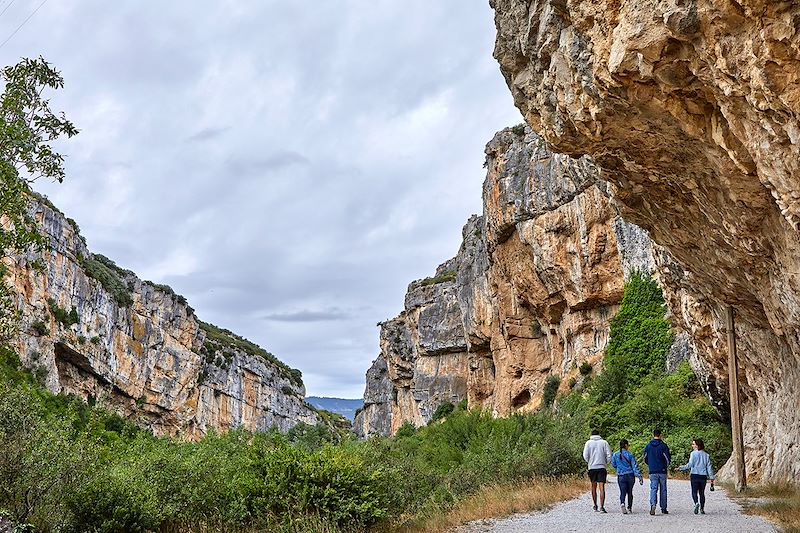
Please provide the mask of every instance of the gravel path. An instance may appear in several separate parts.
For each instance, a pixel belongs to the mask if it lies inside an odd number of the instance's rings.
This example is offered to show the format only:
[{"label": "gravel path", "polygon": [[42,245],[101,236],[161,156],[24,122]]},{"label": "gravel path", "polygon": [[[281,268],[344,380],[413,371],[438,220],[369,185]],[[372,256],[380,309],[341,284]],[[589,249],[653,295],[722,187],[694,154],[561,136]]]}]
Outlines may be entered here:
[{"label": "gravel path", "polygon": [[694,515],[689,481],[668,479],[669,515],[662,515],[657,507],[655,516],[649,516],[649,482],[646,478],[643,486],[636,484],[634,491],[633,514],[623,515],[619,506],[619,492],[615,478],[610,477],[606,487],[606,504],[607,514],[592,511],[592,503],[587,480],[587,493],[580,497],[560,504],[545,512],[515,515],[509,518],[474,522],[455,529],[452,533],[518,533],[541,532],[555,533],[563,531],[576,532],[593,532],[610,531],[620,533],[645,531],[649,533],[686,531],[697,532],[720,532],[724,533],[739,532],[776,532],[775,528],[762,518],[742,514],[741,507],[728,497],[720,486],[715,492],[706,491],[706,515]]}]

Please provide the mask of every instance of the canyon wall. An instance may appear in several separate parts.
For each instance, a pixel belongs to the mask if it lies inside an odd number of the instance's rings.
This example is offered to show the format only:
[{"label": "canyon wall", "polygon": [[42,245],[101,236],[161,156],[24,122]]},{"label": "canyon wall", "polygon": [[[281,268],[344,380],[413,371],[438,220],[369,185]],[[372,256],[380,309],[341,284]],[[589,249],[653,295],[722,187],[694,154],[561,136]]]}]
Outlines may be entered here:
[{"label": "canyon wall", "polygon": [[34,206],[37,223],[49,240],[50,248],[41,254],[4,257],[8,282],[16,291],[22,326],[15,342],[23,365],[33,370],[53,393],[73,394],[113,410],[153,430],[156,435],[176,435],[192,439],[201,437],[209,430],[224,431],[238,427],[264,431],[274,426],[284,432],[300,421],[315,424],[318,416],[304,402],[305,391],[300,375],[257,346],[229,332],[198,321],[184,299],[168,287],[145,282],[105,258],[90,254],[74,223],[42,199]]},{"label": "canyon wall", "polygon": [[800,31],[800,5],[794,2],[711,0],[626,1],[612,0],[491,0],[497,28],[495,54],[515,101],[528,123],[558,152],[578,156],[589,155],[602,170],[610,195],[623,218],[645,229],[665,253],[656,253],[657,274],[677,326],[687,331],[697,350],[692,362],[716,402],[727,402],[726,306],[735,308],[747,470],[752,478],[800,481],[800,412],[797,391],[800,386],[800,172]]},{"label": "canyon wall", "polygon": [[571,379],[580,380],[579,367],[584,363],[599,365],[608,340],[609,323],[622,299],[625,276],[634,270],[650,272],[654,264],[649,238],[644,231],[620,219],[606,197],[605,185],[595,165],[587,158],[576,159],[552,153],[539,136],[520,126],[500,131],[486,147],[487,176],[483,189],[484,215],[472,217],[463,229],[463,243],[456,257],[439,266],[434,277],[410,283],[403,312],[396,318],[381,324],[381,354],[368,372],[364,408],[356,418],[355,429],[360,436],[394,433],[406,421],[418,426],[428,423],[439,404],[467,400],[470,408],[479,407],[500,416],[537,409],[545,381],[551,374],[560,377],[565,391]]}]

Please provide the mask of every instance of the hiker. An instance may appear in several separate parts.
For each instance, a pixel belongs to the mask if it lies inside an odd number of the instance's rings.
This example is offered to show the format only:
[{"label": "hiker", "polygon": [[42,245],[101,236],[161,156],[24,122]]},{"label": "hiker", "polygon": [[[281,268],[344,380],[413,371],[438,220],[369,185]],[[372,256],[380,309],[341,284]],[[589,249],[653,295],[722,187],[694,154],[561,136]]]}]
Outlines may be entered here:
[{"label": "hiker", "polygon": [[662,514],[669,514],[667,508],[667,470],[671,461],[671,457],[669,448],[662,440],[661,432],[658,428],[653,431],[653,438],[646,446],[644,452],[644,462],[648,465],[650,482],[650,515],[655,515],[655,510],[658,496],[660,491],[660,506]]},{"label": "hiker", "polygon": [[[643,479],[635,460],[634,456],[628,450],[629,442],[623,438],[619,444],[621,449],[613,454],[611,462],[617,473],[617,478],[620,494],[620,504],[623,515],[632,512],[633,490],[636,477],[642,485]],[[627,496],[627,508],[625,501]]]},{"label": "hiker", "polygon": [[704,508],[705,504],[705,490],[706,482],[710,480],[712,491],[714,484],[714,475],[708,453],[704,451],[704,444],[702,439],[697,438],[692,441],[692,446],[693,450],[690,455],[689,462],[678,469],[684,472],[690,471],[691,492],[694,503],[694,514],[705,514]]},{"label": "hiker", "polygon": [[599,491],[600,501],[600,512],[605,513],[607,512],[604,507],[605,493],[605,485],[607,478],[607,474],[606,465],[611,461],[611,451],[608,442],[601,438],[598,430],[594,429],[591,433],[590,439],[586,442],[583,452],[583,458],[587,462],[588,470],[588,475],[591,482],[591,492],[593,503],[593,510],[598,512],[597,497]]}]

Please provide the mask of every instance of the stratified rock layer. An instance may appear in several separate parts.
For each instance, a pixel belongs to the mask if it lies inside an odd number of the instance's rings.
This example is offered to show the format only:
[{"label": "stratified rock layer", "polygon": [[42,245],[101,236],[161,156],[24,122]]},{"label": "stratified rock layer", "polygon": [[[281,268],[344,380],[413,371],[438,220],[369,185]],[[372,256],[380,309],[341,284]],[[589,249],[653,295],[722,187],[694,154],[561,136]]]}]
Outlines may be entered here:
[{"label": "stratified rock layer", "polygon": [[[22,317],[17,345],[23,364],[43,376],[49,390],[93,400],[149,427],[158,435],[177,435],[196,439],[211,429],[222,431],[241,426],[253,430],[266,430],[274,426],[285,431],[300,421],[314,424],[318,417],[304,402],[305,389],[287,368],[259,355],[258,348],[227,332],[217,332],[216,342],[211,342],[186,302],[167,288],[141,281],[131,272],[118,269],[121,293],[131,295],[132,304],[122,304],[98,281],[88,275],[84,265],[94,260],[72,222],[42,201],[35,206],[35,217],[52,247],[41,256],[7,257],[2,261],[9,269],[7,280],[15,288]],[[56,317],[73,309],[77,324]],[[40,259],[45,268],[36,270],[32,260]]]},{"label": "stratified rock layer", "polygon": [[797,391],[800,385],[800,244],[797,231],[800,220],[800,120],[800,5],[795,2],[692,0],[621,2],[614,0],[491,0],[498,31],[495,53],[516,103],[530,125],[557,151],[578,156],[589,154],[602,170],[610,191],[624,218],[644,228],[670,255],[659,261],[659,276],[676,323],[688,332],[698,351],[693,364],[718,402],[727,398],[726,305],[735,307],[743,402],[746,462],[750,476],[800,481],[800,412]]},{"label": "stratified rock layer", "polygon": [[467,399],[470,407],[480,407],[500,416],[533,410],[539,405],[545,380],[550,374],[564,378],[578,377],[578,367],[585,362],[599,364],[608,340],[609,322],[617,310],[622,297],[625,275],[633,270],[650,271],[653,260],[647,235],[640,229],[619,219],[608,201],[596,167],[588,158],[575,159],[550,152],[543,141],[529,130],[519,127],[500,131],[486,147],[488,173],[484,186],[484,216],[471,218],[463,229],[463,243],[456,257],[437,268],[436,276],[410,284],[401,316],[381,324],[381,353],[366,376],[365,409],[356,417],[356,431],[363,436],[392,433],[404,423],[426,424],[440,404]]}]

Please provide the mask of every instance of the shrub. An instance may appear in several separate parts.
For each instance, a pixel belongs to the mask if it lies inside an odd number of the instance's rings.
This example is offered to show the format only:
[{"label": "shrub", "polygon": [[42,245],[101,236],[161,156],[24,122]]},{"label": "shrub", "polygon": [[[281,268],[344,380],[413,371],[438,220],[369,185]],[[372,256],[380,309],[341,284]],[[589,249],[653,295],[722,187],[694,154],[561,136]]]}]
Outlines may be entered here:
[{"label": "shrub", "polygon": [[415,288],[429,286],[443,283],[453,281],[455,280],[457,275],[456,271],[446,271],[440,275],[423,279],[415,282],[411,285]]},{"label": "shrub", "polygon": [[546,378],[543,389],[542,402],[543,405],[548,408],[552,406],[562,379],[559,376],[551,375]]},{"label": "shrub", "polygon": [[248,507],[254,516],[268,523],[274,516],[318,516],[340,525],[369,525],[386,516],[387,510],[379,491],[381,472],[367,467],[359,456],[344,448],[328,446],[316,451],[309,452],[283,444],[255,439],[249,453],[248,469],[251,475],[247,481],[245,491]]},{"label": "shrub", "polygon": [[76,308],[73,306],[69,312],[59,306],[53,298],[48,298],[48,307],[55,320],[65,327],[69,327],[72,325],[80,323]]},{"label": "shrub", "polygon": [[133,298],[130,290],[126,282],[126,278],[134,275],[131,271],[120,268],[111,259],[99,254],[92,254],[90,258],[82,258],[81,265],[88,276],[98,281],[103,287],[121,307],[129,307],[133,302]]},{"label": "shrub", "polygon": [[581,375],[586,376],[590,374],[592,372],[593,368],[591,364],[587,361],[585,361],[579,366],[579,371]]},{"label": "shrub", "polygon": [[432,415],[430,423],[432,423],[446,417],[454,411],[455,407],[451,402],[444,402],[439,405]]},{"label": "shrub", "polygon": [[45,323],[41,320],[37,320],[32,323],[31,327],[34,332],[39,336],[44,336],[49,333],[49,329]]}]

